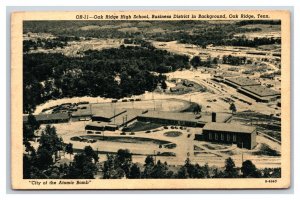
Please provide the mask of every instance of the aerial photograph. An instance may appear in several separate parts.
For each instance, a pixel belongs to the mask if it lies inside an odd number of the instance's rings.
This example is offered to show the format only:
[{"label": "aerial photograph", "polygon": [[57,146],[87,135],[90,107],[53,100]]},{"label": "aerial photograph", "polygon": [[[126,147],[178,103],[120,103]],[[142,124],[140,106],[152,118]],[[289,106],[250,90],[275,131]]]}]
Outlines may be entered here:
[{"label": "aerial photograph", "polygon": [[23,21],[23,179],[63,179],[91,179],[177,179],[250,178],[281,178],[281,155],[281,20],[96,20],[47,20]]}]

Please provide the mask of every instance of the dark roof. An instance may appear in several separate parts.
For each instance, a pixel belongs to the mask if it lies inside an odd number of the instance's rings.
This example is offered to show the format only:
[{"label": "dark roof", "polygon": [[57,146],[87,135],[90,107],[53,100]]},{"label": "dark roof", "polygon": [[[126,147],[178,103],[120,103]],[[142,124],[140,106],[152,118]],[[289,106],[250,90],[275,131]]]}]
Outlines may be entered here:
[{"label": "dark roof", "polygon": [[251,79],[243,77],[227,77],[229,78],[224,78],[227,80],[238,85],[243,86],[258,85],[259,85],[259,83]]},{"label": "dark roof", "polygon": [[137,118],[137,116],[141,115],[142,113],[146,111],[147,110],[139,109],[127,109],[125,113],[124,111],[123,113],[119,115],[114,118],[111,119],[111,123],[110,124],[122,125],[126,122],[122,120],[128,119],[127,120],[128,123],[129,122]]},{"label": "dark roof", "polygon": [[[34,117],[35,117],[37,121],[43,121],[60,120],[66,120],[70,118],[68,113],[56,113],[54,114],[42,114],[34,115]],[[27,122],[28,120],[28,115],[24,115],[23,118],[23,122]]]},{"label": "dark roof", "polygon": [[218,77],[222,78],[229,77],[234,77],[239,75],[239,73],[229,72],[220,72],[222,73],[215,74],[214,77]]},{"label": "dark roof", "polygon": [[243,89],[253,93],[257,95],[262,97],[267,96],[281,95],[279,94],[281,93],[274,90],[268,88],[260,85],[256,85],[254,86],[246,86],[242,87]]},{"label": "dark roof", "polygon": [[[202,123],[211,122],[212,120],[212,114],[210,113],[201,113],[201,117],[199,119],[195,114],[191,113],[177,112],[157,111],[147,111],[149,112],[139,115],[139,117],[143,117],[161,119],[171,120],[182,121],[197,122]],[[217,122],[226,122],[231,116],[231,114],[223,113],[217,113],[216,118]]]},{"label": "dark roof", "polygon": [[110,119],[122,113],[126,112],[126,110],[124,109],[118,109],[118,108],[114,110],[114,109],[107,107],[108,108],[98,109],[95,111],[93,111],[93,117],[100,117]]},{"label": "dark roof", "polygon": [[249,133],[249,134],[255,131],[256,129],[255,127],[251,126],[247,126],[235,123],[222,123],[212,122],[210,123],[206,123],[204,127],[203,126],[203,130],[220,131],[232,132],[241,133]]}]

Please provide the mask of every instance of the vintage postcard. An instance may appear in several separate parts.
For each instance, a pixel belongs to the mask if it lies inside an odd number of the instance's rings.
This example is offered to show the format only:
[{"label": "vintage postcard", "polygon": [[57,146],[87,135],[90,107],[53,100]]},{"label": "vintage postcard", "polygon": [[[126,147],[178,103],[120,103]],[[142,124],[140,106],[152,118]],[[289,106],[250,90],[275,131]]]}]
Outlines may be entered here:
[{"label": "vintage postcard", "polygon": [[255,10],[210,11],[204,10],[182,11],[140,11],[16,12],[11,15],[11,173],[12,189],[213,189],[288,188],[290,183],[290,12],[282,10],[265,11]]}]

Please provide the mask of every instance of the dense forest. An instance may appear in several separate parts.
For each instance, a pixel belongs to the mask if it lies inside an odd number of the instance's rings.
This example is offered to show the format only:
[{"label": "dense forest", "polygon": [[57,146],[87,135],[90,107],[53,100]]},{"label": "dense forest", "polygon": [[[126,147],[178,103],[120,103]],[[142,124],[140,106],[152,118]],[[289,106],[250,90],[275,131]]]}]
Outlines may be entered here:
[{"label": "dense forest", "polygon": [[52,99],[68,97],[93,96],[97,96],[115,98],[120,98],[128,96],[141,94],[147,91],[153,91],[159,82],[163,82],[166,78],[162,75],[157,75],[157,73],[167,72],[176,69],[189,67],[189,60],[187,56],[172,54],[166,51],[153,48],[141,47],[126,47],[122,46],[121,48],[106,49],[101,51],[93,50],[86,51],[82,57],[68,57],[61,54],[53,53],[44,53],[24,54],[23,61],[24,84],[23,85],[23,109],[24,113],[29,113],[34,111],[36,106],[48,100]]}]

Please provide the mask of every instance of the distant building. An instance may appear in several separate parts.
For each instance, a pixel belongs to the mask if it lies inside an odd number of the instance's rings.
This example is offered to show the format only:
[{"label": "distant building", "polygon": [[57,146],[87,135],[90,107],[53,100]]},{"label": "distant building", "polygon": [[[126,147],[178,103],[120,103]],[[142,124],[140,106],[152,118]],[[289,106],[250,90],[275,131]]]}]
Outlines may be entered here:
[{"label": "distant building", "polygon": [[198,134],[194,135],[196,140],[201,138],[202,139],[206,141],[219,143],[230,144],[237,144],[238,147],[241,148],[253,149],[255,147],[256,143],[256,134],[257,136],[256,128],[252,126],[246,126],[238,124],[232,123],[217,123],[213,122],[211,123],[207,123],[203,128],[203,130],[202,135]]},{"label": "distant building", "polygon": [[72,112],[71,117],[72,121],[86,121],[90,120],[93,114],[92,113],[91,104],[88,103],[90,102],[80,102],[78,106],[77,107],[76,111]]},{"label": "distant building", "polygon": [[[35,118],[39,123],[44,124],[60,123],[64,123],[69,122],[70,118],[70,115],[67,113],[57,113],[53,114],[42,114],[34,115]],[[27,123],[28,119],[28,115],[24,115],[23,118],[23,122],[26,123]]]},{"label": "distant building", "polygon": [[219,73],[218,73],[214,75],[213,76],[212,80],[219,82],[225,82],[225,78],[234,77],[239,76],[239,73],[233,72],[225,72],[227,71]]},{"label": "distant building", "polygon": [[225,83],[233,87],[238,89],[238,88],[246,86],[250,86],[259,85],[261,84],[249,78],[241,77],[226,77],[225,79]]},{"label": "distant building", "polygon": [[176,112],[156,111],[149,111],[145,113],[138,116],[137,120],[140,121],[150,122],[163,124],[170,125],[186,126],[191,127],[203,127],[206,123],[211,122],[226,122],[230,119],[232,115],[227,113],[217,113],[219,114],[213,113],[214,114],[208,113],[200,113],[200,115],[196,115],[192,113],[185,113],[181,112],[175,113]]},{"label": "distant building", "polygon": [[126,110],[124,109],[98,109],[94,115],[93,113],[92,120],[93,121],[102,121],[109,122],[114,118],[126,112]]},{"label": "distant building", "polygon": [[242,87],[238,89],[239,92],[248,96],[254,99],[259,102],[263,102],[267,103],[271,101],[275,101],[281,98],[281,93],[263,86],[259,85],[254,85],[256,86],[248,86]]},{"label": "distant building", "polygon": [[170,90],[172,92],[183,92],[185,89],[185,87],[181,86],[174,86],[176,87],[171,87]]},{"label": "distant building", "polygon": [[91,122],[85,126],[85,130],[88,131],[114,131],[118,130],[118,126],[114,124],[110,124],[106,122]]},{"label": "distant building", "polygon": [[275,101],[281,97],[281,93],[261,85],[261,84],[251,79],[243,77],[232,77],[228,78],[225,78],[225,83],[237,89],[237,91],[259,102],[264,102],[266,103],[271,101]]},{"label": "distant building", "polygon": [[105,131],[103,130],[113,131],[117,130],[121,127],[126,127],[128,123],[130,123],[136,120],[137,120],[138,116],[145,112],[147,112],[146,110],[138,109],[130,109],[124,110],[126,109],[112,110],[114,109],[110,110],[104,109],[106,110],[97,111],[97,115],[96,113],[92,118],[92,122],[86,125],[85,130],[88,131]]}]

